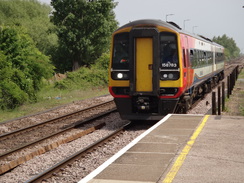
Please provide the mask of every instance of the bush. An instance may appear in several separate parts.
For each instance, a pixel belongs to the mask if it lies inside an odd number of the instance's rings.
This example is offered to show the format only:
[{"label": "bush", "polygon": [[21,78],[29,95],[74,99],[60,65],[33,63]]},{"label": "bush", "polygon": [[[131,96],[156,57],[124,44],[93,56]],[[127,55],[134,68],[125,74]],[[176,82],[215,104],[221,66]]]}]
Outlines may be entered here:
[{"label": "bush", "polygon": [[103,70],[106,70],[107,71],[109,66],[110,54],[111,53],[105,53],[101,55],[102,56],[98,58],[95,63],[94,66],[99,68]]},{"label": "bush", "polygon": [[107,84],[108,82],[108,70],[109,58],[109,54],[105,52],[100,58],[96,60],[95,64],[93,65],[89,68],[87,67],[83,67],[78,70],[74,72],[68,72],[67,74],[67,78],[61,81],[59,81],[55,83],[55,87],[61,89],[74,89],[92,87],[103,86]]},{"label": "bush", "polygon": [[45,78],[47,79],[51,77],[53,72],[54,67],[50,63],[49,58],[41,53],[35,46],[32,40],[22,28],[18,27],[3,27],[0,31],[0,92],[0,102],[1,100],[0,109],[12,109],[22,104],[26,101],[35,102],[36,100],[36,92],[41,88],[42,84],[42,79]]},{"label": "bush", "polygon": [[18,85],[10,80],[3,80],[5,81],[0,81],[0,108],[3,109],[13,109],[18,106],[24,103],[28,99],[28,95],[22,90],[21,89]]}]

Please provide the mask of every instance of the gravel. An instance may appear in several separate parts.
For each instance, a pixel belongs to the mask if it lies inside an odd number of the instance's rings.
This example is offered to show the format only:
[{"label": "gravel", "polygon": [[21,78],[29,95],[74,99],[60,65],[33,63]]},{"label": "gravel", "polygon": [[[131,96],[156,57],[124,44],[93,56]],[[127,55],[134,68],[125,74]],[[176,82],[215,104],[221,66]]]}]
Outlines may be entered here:
[{"label": "gravel", "polygon": [[191,109],[186,113],[189,114],[206,114],[212,112],[210,111],[212,107],[212,93],[208,93],[210,94],[207,94],[205,98],[199,102],[197,106],[196,106],[192,109]]},{"label": "gravel", "polygon": [[[4,182],[8,183],[15,182],[24,182],[32,177],[54,165],[75,152],[80,150],[84,148],[99,139],[109,134],[116,129],[128,123],[129,121],[121,120],[118,113],[114,113],[106,117],[107,125],[100,130],[98,130],[90,134],[69,143],[61,145],[57,148],[37,157],[17,167],[10,172],[5,174],[0,177],[0,182]],[[122,138],[118,138],[114,141],[111,141],[111,144],[107,144],[102,150],[89,154],[80,162],[72,167],[77,170],[77,174],[73,169],[68,171],[73,173],[71,174],[76,176],[66,175],[53,177],[53,178],[47,182],[71,182],[80,180],[85,175],[93,170],[120,149],[127,144],[144,130],[133,131],[129,131],[124,134]],[[59,181],[56,180],[58,177],[61,178]],[[90,166],[91,160],[93,166]],[[82,174],[78,171],[82,170]],[[80,168],[75,168],[76,167],[82,167]],[[67,174],[67,171],[64,173]],[[87,162],[86,164],[83,162]]]}]

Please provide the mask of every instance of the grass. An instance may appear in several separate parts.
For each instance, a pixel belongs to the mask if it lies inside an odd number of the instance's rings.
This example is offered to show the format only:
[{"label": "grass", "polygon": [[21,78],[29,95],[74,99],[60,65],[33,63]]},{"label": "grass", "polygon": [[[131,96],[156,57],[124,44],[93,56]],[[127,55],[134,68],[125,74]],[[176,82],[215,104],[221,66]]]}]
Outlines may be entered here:
[{"label": "grass", "polygon": [[[242,116],[244,116],[244,94],[243,90],[241,91],[239,91],[239,96],[242,96],[240,98],[240,102],[239,111]],[[243,84],[244,80],[244,70],[241,70],[243,71],[239,74],[238,78],[241,80],[239,84],[238,82],[237,84],[242,85],[240,84],[242,82]]]},{"label": "grass", "polygon": [[226,113],[228,115],[239,115],[244,116],[244,94],[243,90],[244,80],[244,70],[242,70],[242,72],[238,75],[238,79],[236,83],[235,87],[233,91],[233,93],[230,97],[230,98],[226,100],[225,114]]},{"label": "grass", "polygon": [[38,102],[36,103],[31,104],[27,103],[18,108],[17,108],[13,110],[4,111],[0,111],[0,123],[4,121],[10,120],[19,117],[36,113],[43,111],[62,105],[85,99],[94,97],[104,95],[109,93],[107,87],[89,88],[85,89],[67,90],[63,90],[55,89],[51,86],[47,86],[41,90],[38,94]]},{"label": "grass", "polygon": [[[244,115],[244,91],[241,91],[240,96],[242,96],[241,100],[240,98],[241,102],[239,108],[240,113],[243,117]],[[243,73],[244,73],[244,72],[243,71]],[[244,79],[244,76],[243,77]]]}]

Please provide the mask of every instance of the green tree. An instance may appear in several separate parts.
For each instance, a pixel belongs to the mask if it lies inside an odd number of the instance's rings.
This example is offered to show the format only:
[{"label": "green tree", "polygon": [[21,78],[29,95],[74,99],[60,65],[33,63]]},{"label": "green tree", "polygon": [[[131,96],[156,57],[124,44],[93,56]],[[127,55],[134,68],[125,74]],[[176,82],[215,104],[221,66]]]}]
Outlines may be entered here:
[{"label": "green tree", "polygon": [[233,38],[229,38],[225,33],[224,35],[220,37],[221,36],[215,37],[214,36],[213,41],[225,47],[225,56],[229,59],[235,58],[240,56],[240,50],[237,46]]},{"label": "green tree", "polygon": [[56,33],[54,33],[55,26],[50,21],[49,15],[52,10],[50,6],[46,4],[42,4],[36,0],[2,0],[0,3],[0,25],[11,26],[18,26],[25,27],[28,33],[33,40],[37,48],[43,53],[47,55],[53,55],[54,51],[57,46],[57,39]]},{"label": "green tree", "polygon": [[27,33],[23,29],[19,27],[0,27],[0,88],[0,108],[3,109],[10,108],[14,108],[22,104],[26,101],[35,101],[36,97],[35,93],[41,88],[42,84],[42,79],[44,78],[48,79],[52,76],[54,67],[50,62],[49,57],[44,55],[36,48],[34,43]]},{"label": "green tree", "polygon": [[117,27],[117,22],[113,10],[117,4],[111,0],[97,0],[93,1],[81,0],[52,0],[51,5],[53,6],[54,10],[52,14],[51,20],[57,27],[57,33],[59,40],[60,49],[62,54],[60,56],[65,61],[72,61],[72,70],[76,70],[82,65],[90,65],[105,52],[109,49],[110,38],[112,33]]}]

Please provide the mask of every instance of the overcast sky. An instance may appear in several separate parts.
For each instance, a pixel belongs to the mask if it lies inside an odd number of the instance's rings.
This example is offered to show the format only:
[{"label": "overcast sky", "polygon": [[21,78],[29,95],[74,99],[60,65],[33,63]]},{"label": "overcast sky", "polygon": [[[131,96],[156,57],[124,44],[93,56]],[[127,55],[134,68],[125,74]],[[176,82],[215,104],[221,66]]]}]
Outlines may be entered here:
[{"label": "overcast sky", "polygon": [[[116,18],[121,26],[131,21],[141,19],[157,19],[166,20],[166,15],[171,14],[175,14],[167,17],[167,21],[172,21],[176,23],[183,28],[184,26],[184,21],[185,19],[185,28],[187,31],[196,33],[212,39],[215,36],[221,36],[225,34],[229,37],[231,37],[235,40],[237,45],[241,50],[242,53],[244,53],[244,7],[244,0],[115,0],[118,4],[115,10]],[[49,4],[51,0],[38,0]]]}]

